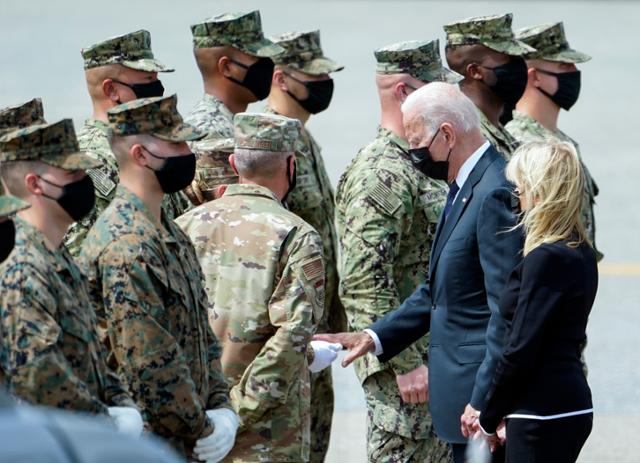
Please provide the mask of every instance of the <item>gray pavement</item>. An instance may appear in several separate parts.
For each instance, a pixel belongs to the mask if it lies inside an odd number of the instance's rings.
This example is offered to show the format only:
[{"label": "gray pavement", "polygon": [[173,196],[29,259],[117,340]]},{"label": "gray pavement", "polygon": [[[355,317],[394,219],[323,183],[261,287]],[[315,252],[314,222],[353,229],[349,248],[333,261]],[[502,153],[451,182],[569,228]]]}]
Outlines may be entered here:
[{"label": "gray pavement", "polygon": [[[635,2],[593,1],[334,1],[330,0],[226,1],[113,0],[107,3],[90,0],[2,0],[0,6],[0,28],[4,40],[0,52],[0,106],[15,104],[42,95],[48,121],[72,116],[78,126],[91,110],[84,83],[80,48],[110,36],[144,28],[151,30],[155,56],[176,68],[176,73],[161,76],[168,92],[178,92],[181,110],[186,113],[201,95],[201,82],[192,58],[189,25],[206,17],[225,11],[260,9],[267,34],[321,28],[324,49],[329,56],[346,65],[346,70],[335,75],[336,89],[331,109],[311,120],[310,128],[323,146],[326,164],[334,184],[358,149],[374,137],[379,114],[373,79],[373,49],[400,40],[444,38],[441,25],[450,21],[474,15],[513,11],[515,27],[563,19],[571,45],[592,55],[594,59],[584,65],[582,98],[572,111],[561,115],[561,127],[581,144],[582,154],[601,190],[597,205],[598,246],[607,255],[601,269],[601,282],[589,329],[590,342],[587,353],[596,412],[594,429],[580,459],[581,463],[628,463],[640,461],[640,442],[635,436],[635,425],[640,421],[640,354],[637,347],[640,317],[640,228],[638,135],[636,110],[640,105],[637,83],[640,55],[636,36],[640,15],[640,4]],[[365,414],[362,393],[352,370],[336,367],[336,415],[328,463],[365,461]]]}]

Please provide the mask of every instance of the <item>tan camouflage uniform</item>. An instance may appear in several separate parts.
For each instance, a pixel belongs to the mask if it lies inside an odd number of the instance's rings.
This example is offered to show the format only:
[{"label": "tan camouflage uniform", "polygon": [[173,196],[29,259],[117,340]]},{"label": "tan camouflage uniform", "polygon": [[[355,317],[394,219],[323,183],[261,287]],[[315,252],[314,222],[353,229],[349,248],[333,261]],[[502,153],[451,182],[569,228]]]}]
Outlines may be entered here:
[{"label": "tan camouflage uniform", "polygon": [[[447,47],[452,47],[479,44],[504,55],[520,57],[535,50],[523,42],[516,39],[512,29],[512,14],[510,14],[474,17],[450,23],[444,26],[447,40]],[[518,142],[509,133],[502,124],[495,125],[478,109],[482,132],[485,138],[508,160],[518,146]]]},{"label": "tan camouflage uniform", "polygon": [[[47,246],[44,235],[32,225],[21,219],[15,219],[16,240],[13,252],[0,266],[0,363],[3,371],[7,372],[7,386],[10,393],[30,403],[97,414],[108,414],[107,405],[133,406],[133,402],[117,377],[107,368],[105,354],[99,341],[96,329],[96,317],[88,296],[86,280],[63,245],[53,251]],[[4,163],[16,161],[38,161],[67,170],[82,170],[96,166],[97,162],[79,152],[72,121],[67,119],[54,124],[39,124],[5,134],[0,140],[0,161]],[[15,211],[27,204],[21,201],[10,208]],[[8,211],[3,207],[3,216]]]},{"label": "tan camouflage uniform", "polygon": [[[338,245],[335,228],[334,193],[324,163],[320,147],[304,125],[301,134],[296,144],[296,171],[297,185],[287,198],[287,207],[317,230],[322,238],[325,263],[325,305],[323,319],[319,321],[318,332],[344,332],[347,327],[345,312],[338,295],[337,249]],[[324,56],[320,43],[319,30],[302,33],[292,32],[271,38],[274,42],[282,47],[285,51],[273,58],[275,63],[285,69],[289,68],[312,76],[326,74],[342,70],[343,66]],[[324,461],[330,440],[334,398],[331,369],[326,369],[311,375],[311,443],[310,463],[320,463]],[[267,108],[266,113],[276,113],[272,108]]]},{"label": "tan camouflage uniform", "polygon": [[[234,135],[233,112],[216,96],[205,93],[202,98],[185,118],[186,122],[207,134],[203,140],[189,144],[198,158],[196,176],[192,188],[196,193],[188,191],[191,201],[197,205],[207,200],[213,199],[212,194],[217,186],[237,182],[237,177],[229,165],[227,160],[217,155],[211,145],[212,141],[220,139],[232,139]],[[263,36],[260,14],[258,10],[247,13],[226,13],[207,19],[200,23],[191,26],[194,49],[230,46],[251,56],[262,57],[272,57],[282,52],[282,48]]]},{"label": "tan camouflage uniform", "polygon": [[[228,389],[219,369],[220,347],[207,322],[207,299],[203,284],[203,276],[190,239],[163,213],[160,226],[141,199],[123,186],[118,186],[113,200],[92,228],[83,247],[80,262],[89,279],[91,296],[95,305],[105,309],[97,314],[108,328],[106,341],[110,345],[117,370],[126,380],[149,430],[165,438],[185,456],[189,456],[197,439],[212,433],[212,426],[204,411],[229,405]],[[146,133],[162,139],[177,142],[198,138],[198,132],[183,122],[178,112],[175,95],[170,97],[142,99],[121,105],[109,110],[110,127],[116,137]]]},{"label": "tan camouflage uniform", "polygon": [[[95,205],[91,213],[71,226],[65,237],[65,243],[72,254],[77,257],[80,253],[82,244],[95,221],[113,199],[119,180],[119,169],[109,143],[109,131],[107,122],[88,118],[78,135],[79,147],[90,156],[100,161],[102,165],[98,168],[89,170],[88,173],[94,184],[96,199]],[[146,72],[169,72],[174,71],[154,58],[151,48],[150,33],[144,29],[135,32],[111,38],[82,50],[85,70],[101,66],[117,64],[133,69]],[[182,192],[164,196],[163,209],[170,219],[174,219],[186,211],[191,206],[188,199]]]},{"label": "tan camouflage uniform", "polygon": [[[322,315],[324,300],[324,271],[321,239],[317,232],[299,217],[286,210],[272,191],[259,185],[238,184],[229,186],[222,198],[207,203],[184,215],[177,221],[192,239],[205,274],[207,292],[210,298],[209,319],[214,331],[223,343],[222,367],[225,377],[230,386],[233,405],[241,419],[235,446],[225,461],[234,462],[300,462],[309,460],[310,404],[310,383],[308,367],[307,346]],[[236,116],[236,147],[248,149],[269,143],[269,150],[293,153],[295,140],[299,131],[299,121],[278,116],[241,113]]]},{"label": "tan camouflage uniform", "polygon": [[[538,59],[573,64],[583,63],[591,59],[590,56],[570,48],[564,33],[563,23],[555,23],[521,29],[515,34],[519,39],[536,49],[535,53],[528,54],[526,59]],[[513,114],[513,120],[507,124],[506,129],[521,143],[534,141],[555,140],[570,142],[580,154],[579,144],[559,129],[550,130],[528,115],[516,110]],[[597,185],[583,161],[581,161],[586,178],[582,211],[582,220],[588,235],[595,249],[599,260],[603,259],[603,254],[597,250],[595,241],[596,229],[594,210],[595,198],[598,194],[599,190]]]},{"label": "tan camouflage uniform", "polygon": [[[376,139],[360,151],[340,179],[336,197],[338,228],[341,242],[340,295],[348,314],[350,330],[359,332],[384,315],[396,309],[427,277],[431,245],[446,196],[446,184],[428,178],[415,169],[406,154],[408,143],[388,129],[379,128]],[[450,447],[436,437],[427,404],[414,405],[403,402],[396,383],[396,375],[405,374],[426,363],[428,340],[426,335],[389,362],[381,363],[371,354],[353,364],[364,389],[368,412],[368,459],[372,462],[398,463],[403,462],[450,462]],[[461,77],[441,65],[438,40],[430,42],[401,42],[376,51],[377,73],[393,74],[406,73],[424,82],[438,81],[457,82]]]}]

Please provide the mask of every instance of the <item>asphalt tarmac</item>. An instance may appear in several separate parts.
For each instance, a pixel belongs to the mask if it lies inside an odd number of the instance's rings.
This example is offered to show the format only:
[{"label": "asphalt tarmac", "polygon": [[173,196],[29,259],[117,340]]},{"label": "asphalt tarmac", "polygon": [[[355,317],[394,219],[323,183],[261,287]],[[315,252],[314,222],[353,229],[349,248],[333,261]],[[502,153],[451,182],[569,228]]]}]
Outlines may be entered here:
[{"label": "asphalt tarmac", "polygon": [[[0,107],[17,104],[37,96],[43,97],[46,119],[52,121],[71,116],[78,127],[91,111],[90,101],[85,88],[80,49],[111,36],[144,28],[150,30],[155,57],[176,68],[176,73],[161,75],[167,94],[177,92],[182,113],[187,113],[201,96],[202,84],[192,56],[189,25],[224,11],[261,9],[264,30],[268,36],[294,30],[321,29],[324,53],[347,67],[335,75],[336,88],[331,108],[313,118],[308,126],[323,147],[324,160],[334,185],[355,153],[375,136],[379,113],[374,83],[374,49],[402,40],[439,38],[444,47],[442,24],[469,16],[513,12],[515,28],[563,20],[571,46],[593,56],[593,60],[580,66],[583,73],[581,100],[570,112],[561,114],[560,127],[580,144],[582,156],[601,190],[596,205],[597,243],[605,258],[600,267],[600,286],[590,321],[587,359],[595,409],[594,429],[579,460],[583,463],[628,463],[640,461],[640,439],[635,438],[635,428],[640,419],[640,355],[638,347],[640,315],[640,214],[638,178],[640,163],[637,146],[639,97],[637,84],[640,56],[636,34],[640,16],[640,4],[632,1],[366,1],[326,0],[216,1],[120,0],[104,1],[74,0],[46,1],[2,0],[0,7],[0,28],[3,39],[0,49]],[[336,408],[333,436],[327,462],[365,462],[365,415],[362,391],[351,368],[335,367]]]}]

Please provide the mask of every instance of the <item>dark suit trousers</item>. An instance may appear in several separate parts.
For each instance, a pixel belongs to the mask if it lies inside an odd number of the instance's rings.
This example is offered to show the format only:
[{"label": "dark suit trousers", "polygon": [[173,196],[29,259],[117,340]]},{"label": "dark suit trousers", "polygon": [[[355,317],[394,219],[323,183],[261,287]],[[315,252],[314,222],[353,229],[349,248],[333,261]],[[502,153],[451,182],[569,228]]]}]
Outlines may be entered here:
[{"label": "dark suit trousers", "polygon": [[570,417],[545,421],[526,419],[508,419],[506,427],[507,442],[506,447],[506,463],[575,463],[578,456],[592,429],[593,417],[592,413]]},{"label": "dark suit trousers", "polygon": [[[452,449],[453,459],[453,463],[465,463],[466,461],[465,457],[467,444],[450,444]],[[491,463],[505,463],[505,451],[504,447],[500,447],[492,455]]]}]

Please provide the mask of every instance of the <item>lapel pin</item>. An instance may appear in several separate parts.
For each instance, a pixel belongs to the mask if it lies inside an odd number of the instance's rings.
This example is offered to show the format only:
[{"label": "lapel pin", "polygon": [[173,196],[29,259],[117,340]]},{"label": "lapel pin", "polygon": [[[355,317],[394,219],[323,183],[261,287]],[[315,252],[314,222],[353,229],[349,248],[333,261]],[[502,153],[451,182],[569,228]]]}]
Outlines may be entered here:
[{"label": "lapel pin", "polygon": [[466,197],[461,200],[463,201],[461,202],[466,203],[467,198]]}]

